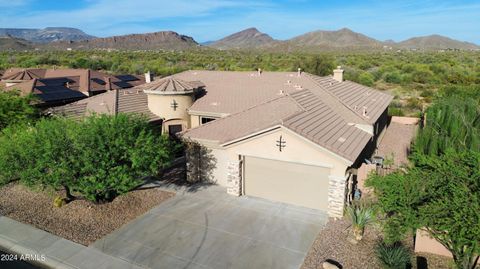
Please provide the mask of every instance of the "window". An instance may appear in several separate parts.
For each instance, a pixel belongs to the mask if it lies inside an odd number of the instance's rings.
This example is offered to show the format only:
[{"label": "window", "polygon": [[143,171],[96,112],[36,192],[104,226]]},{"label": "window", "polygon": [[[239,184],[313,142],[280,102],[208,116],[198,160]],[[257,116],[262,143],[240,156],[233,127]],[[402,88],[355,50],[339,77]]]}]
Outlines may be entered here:
[{"label": "window", "polygon": [[205,124],[212,121],[216,119],[217,118],[202,117],[201,118],[201,125]]},{"label": "window", "polygon": [[175,125],[169,125],[168,128],[169,135],[173,135],[172,136],[177,134],[178,133],[182,131],[182,126],[181,124],[177,124]]}]

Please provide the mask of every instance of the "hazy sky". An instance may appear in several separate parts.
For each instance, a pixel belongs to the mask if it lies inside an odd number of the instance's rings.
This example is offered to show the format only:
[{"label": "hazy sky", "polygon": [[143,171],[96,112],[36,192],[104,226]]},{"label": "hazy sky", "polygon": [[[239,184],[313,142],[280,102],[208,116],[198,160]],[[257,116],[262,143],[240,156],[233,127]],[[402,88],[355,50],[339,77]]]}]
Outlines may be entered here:
[{"label": "hazy sky", "polygon": [[51,26],[66,26],[79,28],[90,34],[102,37],[122,34],[151,32],[163,30],[171,30],[194,37],[199,42],[218,39],[234,32],[253,26],[277,39],[286,39],[306,32],[320,29],[327,30],[334,30],[346,27],[380,40],[392,39],[398,41],[414,36],[437,34],[445,35],[453,38],[480,44],[480,0],[434,1],[416,1],[346,0],[340,1],[274,0],[245,0],[241,1],[229,0],[65,0],[0,0],[0,28],[41,28]]}]

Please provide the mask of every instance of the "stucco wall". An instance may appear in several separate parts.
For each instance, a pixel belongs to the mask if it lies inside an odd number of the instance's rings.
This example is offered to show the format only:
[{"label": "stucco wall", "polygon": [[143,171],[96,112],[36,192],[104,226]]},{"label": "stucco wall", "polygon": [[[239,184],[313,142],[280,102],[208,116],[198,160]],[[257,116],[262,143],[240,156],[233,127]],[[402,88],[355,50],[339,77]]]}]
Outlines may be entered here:
[{"label": "stucco wall", "polygon": [[[210,154],[214,157],[216,162],[213,173],[213,180],[218,184],[227,187],[231,194],[238,195],[241,190],[241,186],[237,184],[240,170],[236,169],[239,163],[239,155],[255,157],[324,167],[330,171],[330,175],[324,178],[328,187],[328,194],[325,198],[328,202],[328,211],[331,216],[338,217],[342,217],[345,194],[345,173],[351,162],[340,157],[299,136],[287,129],[281,127],[279,128],[233,144],[223,146],[203,143],[203,145],[210,149]],[[286,146],[280,151],[277,143],[281,135]]]},{"label": "stucco wall", "polygon": [[[302,138],[288,130],[282,128],[277,130],[240,142],[226,148],[227,154],[229,159],[236,160],[239,155],[252,156],[270,159],[316,165],[331,168],[331,174],[337,176],[344,176],[348,165],[346,161],[341,160],[325,150],[323,150],[317,145]],[[287,143],[280,153],[277,144],[281,134],[283,140]]]},{"label": "stucco wall", "polygon": [[201,122],[200,120],[200,116],[196,115],[190,115],[190,125],[191,127],[189,128],[194,128],[200,126]]},{"label": "stucco wall", "polygon": [[[187,112],[187,109],[192,105],[193,101],[192,96],[188,95],[168,95],[148,94],[148,106],[151,112],[162,118],[166,120],[173,119],[181,119],[187,122],[188,128],[190,128],[190,117]],[[171,106],[174,99],[177,104],[177,108],[175,109]]]},{"label": "stucco wall", "polygon": [[[327,167],[331,169],[331,175],[338,176],[345,176],[345,171],[349,165],[347,162],[336,157],[312,143],[301,138],[287,130],[279,129],[266,134],[260,135],[224,148],[212,149],[212,154],[217,158],[216,169],[214,172],[214,179],[220,185],[226,186],[227,181],[226,176],[226,171],[229,162],[238,160],[238,155],[252,156],[270,159],[301,163]],[[281,134],[282,140],[286,141],[286,146],[280,151],[276,144]]]}]

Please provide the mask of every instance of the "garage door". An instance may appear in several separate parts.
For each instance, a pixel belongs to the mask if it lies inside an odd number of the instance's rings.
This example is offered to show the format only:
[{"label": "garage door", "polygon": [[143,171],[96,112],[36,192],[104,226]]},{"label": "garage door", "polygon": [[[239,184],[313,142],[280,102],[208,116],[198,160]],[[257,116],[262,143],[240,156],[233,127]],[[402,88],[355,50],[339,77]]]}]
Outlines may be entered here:
[{"label": "garage door", "polygon": [[291,162],[287,162],[253,157],[245,157],[244,168],[244,195],[259,197],[271,200],[312,208],[324,210],[328,210],[328,176],[330,172],[329,168],[322,167]]}]

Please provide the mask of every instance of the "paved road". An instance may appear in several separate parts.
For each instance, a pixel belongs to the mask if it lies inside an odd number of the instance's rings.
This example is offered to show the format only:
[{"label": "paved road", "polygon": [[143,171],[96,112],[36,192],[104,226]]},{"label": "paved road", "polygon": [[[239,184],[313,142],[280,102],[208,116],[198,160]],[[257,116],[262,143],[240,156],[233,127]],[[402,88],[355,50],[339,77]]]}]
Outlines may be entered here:
[{"label": "paved road", "polygon": [[317,234],[326,223],[327,217],[324,212],[253,198],[228,196],[224,188],[214,186],[193,193],[181,194],[151,210],[145,215],[137,219],[95,243],[91,246],[113,256],[119,257],[143,267],[152,268],[250,268],[289,268],[296,269],[300,267]]}]

